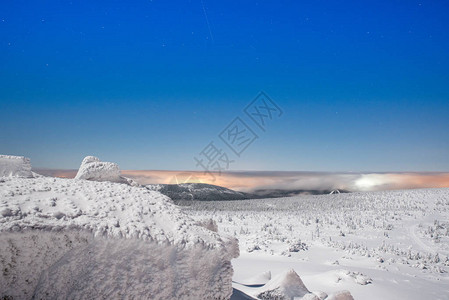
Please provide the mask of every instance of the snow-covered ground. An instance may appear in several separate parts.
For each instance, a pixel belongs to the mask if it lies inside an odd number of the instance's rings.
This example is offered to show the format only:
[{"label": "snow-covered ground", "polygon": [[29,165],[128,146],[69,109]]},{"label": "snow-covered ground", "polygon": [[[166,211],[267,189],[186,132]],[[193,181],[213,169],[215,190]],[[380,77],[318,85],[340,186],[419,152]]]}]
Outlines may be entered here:
[{"label": "snow-covered ground", "polygon": [[[232,292],[231,280],[233,272],[230,260],[238,256],[238,246],[235,239],[206,228],[209,222],[198,223],[187,216],[167,197],[156,191],[151,191],[141,186],[133,186],[125,183],[89,181],[82,179],[59,179],[32,174],[31,179],[11,170],[27,168],[29,161],[14,157],[7,157],[2,161],[7,176],[0,177],[0,299],[63,299],[228,299]],[[101,168],[89,173],[95,175],[92,179],[104,179],[112,173],[101,173],[101,169],[109,172],[111,168]],[[22,161],[24,165],[20,166],[16,161]]]},{"label": "snow-covered ground", "polygon": [[449,189],[430,189],[305,196],[286,198],[227,201],[192,201],[180,209],[167,197],[123,177],[116,164],[102,162],[94,157],[87,157],[82,163],[76,179],[59,179],[32,174],[29,160],[22,157],[0,156],[0,298],[27,299],[143,298],[166,299],[228,299],[234,287],[233,299],[301,299],[305,300],[398,299],[449,299]]},{"label": "snow-covered ground", "polygon": [[[211,217],[217,224],[219,232],[235,236],[239,241],[241,255],[232,262],[234,268],[233,287],[249,295],[262,297],[261,291],[291,269],[298,274],[307,290],[330,294],[347,289],[355,299],[449,299],[449,189],[420,189],[395,191],[340,194],[257,200],[195,202],[183,208],[192,218],[200,220]],[[344,299],[341,294],[326,298]],[[309,293],[308,299],[314,299]]]}]

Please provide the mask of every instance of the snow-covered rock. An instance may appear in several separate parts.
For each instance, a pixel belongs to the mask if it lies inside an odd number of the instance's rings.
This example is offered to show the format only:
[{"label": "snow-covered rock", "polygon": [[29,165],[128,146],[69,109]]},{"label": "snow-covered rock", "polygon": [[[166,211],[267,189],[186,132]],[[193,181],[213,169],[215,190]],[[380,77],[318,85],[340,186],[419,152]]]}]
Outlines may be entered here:
[{"label": "snow-covered rock", "polygon": [[76,176],[75,179],[82,179],[96,181],[104,181],[121,182],[120,170],[116,163],[108,162],[101,162],[98,157],[90,156],[86,156],[83,160]]},{"label": "snow-covered rock", "polygon": [[312,293],[310,293],[305,295],[300,299],[303,300],[321,300],[318,296]]},{"label": "snow-covered rock", "polygon": [[31,169],[30,159],[22,156],[0,155],[0,177],[33,177]]},{"label": "snow-covered rock", "polygon": [[345,291],[340,291],[329,295],[326,299],[327,300],[354,300],[354,299],[349,291],[343,290]]},{"label": "snow-covered rock", "polygon": [[313,291],[315,292],[311,292],[319,298],[317,299],[323,300],[327,298],[328,296],[328,294],[324,292],[320,291]]},{"label": "snow-covered rock", "polygon": [[[182,212],[165,196],[155,191],[150,191],[145,188],[114,183],[44,177],[34,178],[4,177],[0,182],[0,298],[12,297],[16,299],[99,299],[138,298],[167,299],[228,299],[232,292],[231,280],[233,272],[230,260],[238,256],[238,246],[236,240],[199,226]],[[105,166],[102,170],[111,170],[110,175],[117,174],[114,167]],[[101,174],[95,171],[81,174]],[[99,163],[93,160],[86,163]]]},{"label": "snow-covered rock", "polygon": [[132,180],[121,176],[119,167],[116,163],[108,162],[102,162],[99,158],[92,156],[86,156],[83,160],[75,178],[76,179],[81,179],[93,181],[107,181],[120,183],[124,183],[132,185],[138,185]]},{"label": "snow-covered rock", "polygon": [[292,300],[296,297],[302,297],[311,292],[306,288],[306,287],[297,273],[292,269],[274,277],[258,290],[256,296],[261,299],[271,299],[288,300]]}]

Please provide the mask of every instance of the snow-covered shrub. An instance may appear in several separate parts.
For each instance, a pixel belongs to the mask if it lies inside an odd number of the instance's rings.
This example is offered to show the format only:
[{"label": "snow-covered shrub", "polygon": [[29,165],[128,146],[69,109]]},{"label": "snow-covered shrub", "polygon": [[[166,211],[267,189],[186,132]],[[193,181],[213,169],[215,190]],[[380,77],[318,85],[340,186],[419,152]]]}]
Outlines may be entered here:
[{"label": "snow-covered shrub", "polygon": [[250,253],[257,250],[261,250],[260,246],[256,244],[255,244],[253,245],[252,245],[247,248],[247,252]]},{"label": "snow-covered shrub", "polygon": [[308,250],[308,248],[307,244],[303,242],[299,239],[294,243],[290,245],[288,251],[291,252],[295,252],[304,251]]}]

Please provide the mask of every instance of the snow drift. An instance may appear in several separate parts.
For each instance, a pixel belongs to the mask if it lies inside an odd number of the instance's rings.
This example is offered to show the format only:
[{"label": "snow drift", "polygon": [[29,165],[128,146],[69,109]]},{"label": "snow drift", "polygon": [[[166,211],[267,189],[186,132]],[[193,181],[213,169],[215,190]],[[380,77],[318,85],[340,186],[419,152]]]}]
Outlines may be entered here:
[{"label": "snow drift", "polygon": [[231,280],[233,272],[230,260],[238,256],[237,241],[197,225],[183,213],[165,196],[157,192],[137,187],[105,181],[101,182],[43,177],[33,178],[0,177],[0,298],[9,297],[16,299],[60,299],[135,298],[170,299],[228,299],[232,292]]},{"label": "snow drift", "polygon": [[18,156],[0,155],[0,177],[4,176],[11,177],[33,177],[31,170],[31,165],[29,159],[22,156]]}]

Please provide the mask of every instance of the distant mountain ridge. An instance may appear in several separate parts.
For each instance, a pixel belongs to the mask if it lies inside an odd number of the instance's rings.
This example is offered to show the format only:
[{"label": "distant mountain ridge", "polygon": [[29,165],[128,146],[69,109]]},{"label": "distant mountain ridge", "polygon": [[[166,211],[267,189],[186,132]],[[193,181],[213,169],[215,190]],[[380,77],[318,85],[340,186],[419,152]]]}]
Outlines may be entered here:
[{"label": "distant mountain ridge", "polygon": [[350,193],[350,191],[342,189],[334,189],[330,190],[326,189],[322,190],[314,189],[296,189],[292,190],[272,189],[258,189],[252,193],[260,198],[274,198],[287,197],[291,197],[299,195],[314,195],[333,194],[346,193]]},{"label": "distant mountain ridge", "polygon": [[[202,183],[182,183],[180,184],[154,184],[146,185],[147,188],[151,190],[157,191],[169,197],[174,201],[212,201],[235,200],[257,199],[264,198],[275,198],[288,197],[305,194],[306,195],[313,195],[330,194],[333,190],[293,190],[271,189],[261,189],[257,190],[252,193],[241,192],[220,186]],[[350,192],[345,190],[338,190],[342,193]]]},{"label": "distant mountain ridge", "polygon": [[259,198],[255,195],[247,193],[235,191],[224,187],[201,183],[184,183],[180,184],[157,184],[145,185],[148,189],[157,191],[169,197],[174,201],[185,200],[196,200],[200,201],[217,200],[241,200]]}]

